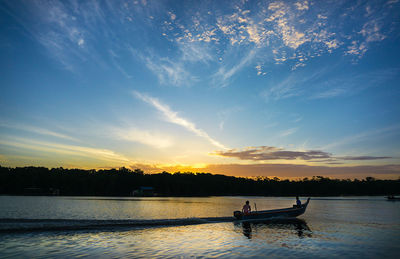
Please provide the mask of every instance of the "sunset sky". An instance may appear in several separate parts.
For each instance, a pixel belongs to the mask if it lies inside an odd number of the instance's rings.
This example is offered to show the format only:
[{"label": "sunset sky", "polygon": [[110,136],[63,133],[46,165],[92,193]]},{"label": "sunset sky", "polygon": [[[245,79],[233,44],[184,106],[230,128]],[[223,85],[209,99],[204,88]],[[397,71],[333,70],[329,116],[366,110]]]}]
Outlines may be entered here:
[{"label": "sunset sky", "polygon": [[363,178],[367,176],[398,180],[400,172],[400,0],[376,1],[169,1],[0,1],[0,166],[29,166],[96,168],[122,167],[140,168],[147,172],[199,171],[239,176],[277,176],[283,178],[300,178],[318,175],[340,178]]}]

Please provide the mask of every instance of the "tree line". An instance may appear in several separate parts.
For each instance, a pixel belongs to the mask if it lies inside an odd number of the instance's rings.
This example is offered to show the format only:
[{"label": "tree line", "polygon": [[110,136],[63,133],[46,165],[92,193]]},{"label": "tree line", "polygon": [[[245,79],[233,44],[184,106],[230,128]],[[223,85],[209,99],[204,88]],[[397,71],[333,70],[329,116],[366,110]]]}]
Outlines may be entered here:
[{"label": "tree line", "polygon": [[271,196],[329,196],[352,195],[379,195],[398,194],[400,187],[400,179],[394,180],[380,180],[370,177],[361,180],[339,179],[332,179],[320,176],[298,180],[291,180],[265,177],[247,178],[205,173],[180,172],[174,173],[163,172],[154,174],[146,174],[140,169],[132,170],[128,168],[92,170],[36,167],[19,167],[13,168],[0,166],[0,194],[15,195],[53,195],[76,196],[131,196],[133,191],[142,187],[152,187],[156,195],[161,196],[229,196],[248,195]]}]

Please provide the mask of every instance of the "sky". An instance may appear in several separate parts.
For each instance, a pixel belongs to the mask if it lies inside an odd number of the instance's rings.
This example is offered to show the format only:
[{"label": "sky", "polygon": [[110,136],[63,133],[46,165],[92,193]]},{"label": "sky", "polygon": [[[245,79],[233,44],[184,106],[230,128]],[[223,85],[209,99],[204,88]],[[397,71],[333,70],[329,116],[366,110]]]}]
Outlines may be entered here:
[{"label": "sky", "polygon": [[381,179],[399,179],[400,173],[400,0],[362,1],[222,1],[138,1],[34,1],[0,0],[0,166],[34,166],[77,168],[140,168],[147,173],[184,171],[203,172],[249,177],[262,176],[294,179],[316,176],[350,179],[370,176]]}]

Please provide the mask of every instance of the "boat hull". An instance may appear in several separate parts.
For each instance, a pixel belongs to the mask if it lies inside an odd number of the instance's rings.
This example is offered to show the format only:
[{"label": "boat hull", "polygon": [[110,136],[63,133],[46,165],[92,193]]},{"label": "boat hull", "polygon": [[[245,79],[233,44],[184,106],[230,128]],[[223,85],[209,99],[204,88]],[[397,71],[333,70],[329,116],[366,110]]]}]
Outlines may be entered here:
[{"label": "boat hull", "polygon": [[308,198],[307,202],[302,205],[299,207],[295,206],[292,208],[288,208],[272,210],[258,211],[252,212],[248,214],[243,214],[243,213],[239,211],[235,211],[234,213],[234,217],[239,220],[250,220],[278,218],[294,218],[298,216],[303,214],[305,212],[309,202],[310,198]]}]

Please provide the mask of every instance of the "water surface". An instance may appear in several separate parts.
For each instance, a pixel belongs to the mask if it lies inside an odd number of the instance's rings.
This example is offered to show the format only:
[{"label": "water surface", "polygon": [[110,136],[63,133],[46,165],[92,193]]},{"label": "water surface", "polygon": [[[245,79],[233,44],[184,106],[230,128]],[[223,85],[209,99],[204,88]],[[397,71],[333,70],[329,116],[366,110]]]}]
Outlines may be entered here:
[{"label": "water surface", "polygon": [[186,257],[218,257],[227,258],[238,257],[311,258],[341,257],[348,258],[360,257],[371,258],[400,258],[400,202],[388,202],[382,197],[356,197],[312,198],[305,214],[296,219],[258,222],[238,222],[232,220],[232,212],[240,208],[248,198],[253,208],[256,202],[258,210],[291,207],[295,198],[271,197],[217,197],[195,198],[121,198],[99,197],[42,197],[0,196],[0,257],[87,257],[91,258],[104,257],[144,258],[153,257],[167,258]]}]

